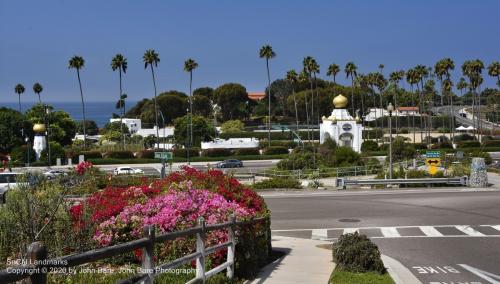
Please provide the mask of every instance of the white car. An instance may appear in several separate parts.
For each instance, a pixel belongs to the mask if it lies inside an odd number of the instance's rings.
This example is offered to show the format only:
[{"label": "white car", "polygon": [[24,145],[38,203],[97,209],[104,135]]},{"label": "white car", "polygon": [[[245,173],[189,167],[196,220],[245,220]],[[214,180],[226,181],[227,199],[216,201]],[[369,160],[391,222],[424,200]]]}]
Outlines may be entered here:
[{"label": "white car", "polygon": [[115,168],[113,172],[115,174],[113,175],[128,174],[143,174],[144,172],[143,170],[130,167],[117,167],[119,168]]},{"label": "white car", "polygon": [[11,188],[16,186],[17,184],[17,177],[21,175],[20,173],[5,172],[1,172],[3,173],[0,173],[0,204],[4,203],[5,201],[5,193]]},{"label": "white car", "polygon": [[59,170],[50,170],[42,174],[48,179],[54,179],[59,176],[67,175],[67,173],[63,171]]}]

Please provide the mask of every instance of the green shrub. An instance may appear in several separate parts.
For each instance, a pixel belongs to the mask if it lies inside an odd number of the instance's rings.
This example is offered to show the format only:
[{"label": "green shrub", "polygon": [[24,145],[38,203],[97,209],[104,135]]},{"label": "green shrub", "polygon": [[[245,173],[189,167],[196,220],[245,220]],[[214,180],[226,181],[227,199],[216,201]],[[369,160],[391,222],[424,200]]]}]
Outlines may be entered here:
[{"label": "green shrub", "polygon": [[[58,143],[56,142],[50,142],[50,154],[51,164],[55,164],[57,159],[58,158],[62,159],[65,158],[66,154],[63,147]],[[40,161],[46,163],[48,159],[48,149],[46,149],[41,152],[41,156]]]},{"label": "green shrub", "polygon": [[379,150],[378,143],[377,145],[376,141],[371,140],[367,140],[363,142],[361,146],[361,152],[363,152],[378,151]]},{"label": "green shrub", "polygon": [[276,177],[269,179],[260,181],[255,183],[253,186],[254,189],[263,189],[284,188],[290,188],[297,189],[301,188],[301,184],[300,184],[299,180],[292,178],[286,178]]},{"label": "green shrub", "polygon": [[211,157],[224,157],[229,156],[232,154],[230,149],[207,149],[202,151],[202,156]]},{"label": "green shrub", "polygon": [[362,162],[360,154],[354,151],[352,148],[348,147],[339,147],[334,151],[333,156],[333,163],[331,166],[339,167],[343,167],[352,166],[362,165]]},{"label": "green shrub", "polygon": [[13,162],[17,164],[25,164],[28,160],[28,150],[29,152],[30,158],[30,162],[34,162],[36,158],[36,154],[32,147],[27,148],[29,147],[27,145],[24,145],[13,148],[10,154],[11,160]]},{"label": "green shrub", "polygon": [[332,247],[333,261],[336,262],[339,268],[352,272],[377,272],[381,274],[385,273],[386,270],[381,259],[381,256],[377,246],[369,239],[364,235],[359,235],[357,232],[353,234],[344,234],[339,238],[338,242],[334,243]]},{"label": "green shrub", "polygon": [[[277,167],[282,170],[286,170],[305,169],[314,168],[313,159],[313,153],[310,151],[304,151],[306,152],[298,151],[294,151],[284,159],[278,162]],[[315,158],[319,160],[318,155],[317,154]]]},{"label": "green shrub", "polygon": [[[173,151],[173,156],[176,157],[186,158],[187,156],[187,150],[184,148],[175,148]],[[191,157],[197,157],[199,156],[200,148],[196,147],[193,147],[189,149],[190,158]]]},{"label": "green shrub", "polygon": [[105,158],[109,158],[114,159],[112,158],[119,159],[130,159],[135,158],[135,157],[132,151],[113,151],[111,152],[107,152],[103,154],[104,159]]},{"label": "green shrub", "polygon": [[[292,148],[296,147],[298,143],[292,140],[272,140],[271,142],[271,146],[283,146],[288,148]],[[267,139],[261,139],[259,142],[259,146],[262,148],[268,147],[268,143]]]},{"label": "green shrub", "polygon": [[465,141],[471,141],[475,140],[475,137],[469,134],[463,134],[459,135],[456,135],[455,138],[454,138],[456,142]]},{"label": "green shrub", "polygon": [[268,147],[263,150],[263,154],[268,155],[285,154],[289,153],[288,148],[283,146],[270,146],[272,147]]},{"label": "green shrub", "polygon": [[500,140],[485,140],[487,141],[483,141],[482,144],[485,147],[500,147]]},{"label": "green shrub", "polygon": [[362,134],[362,138],[365,139],[375,139],[383,137],[383,130],[379,128],[375,129],[369,130],[363,130]]},{"label": "green shrub", "polygon": [[137,158],[146,159],[154,159],[154,156],[155,150],[147,149],[136,153]]},{"label": "green shrub", "polygon": [[428,149],[427,144],[425,143],[413,143],[415,144],[411,144],[414,149],[417,150],[424,150]]},{"label": "green shrub", "polygon": [[490,154],[488,152],[484,152],[479,150],[474,150],[474,151],[469,154],[469,155],[471,158],[474,157],[484,158],[485,160],[486,165],[490,165],[492,163],[492,159]]},{"label": "green shrub", "polygon": [[479,147],[482,145],[477,141],[462,141],[458,143],[458,147],[461,148],[474,148]]},{"label": "green shrub", "polygon": [[239,156],[252,155],[259,155],[259,149],[257,148],[240,148],[242,149],[238,149],[235,151],[235,155]]},{"label": "green shrub", "polygon": [[96,151],[82,151],[77,154],[77,158],[80,155],[84,155],[85,159],[98,159],[103,157],[101,153],[102,152]]},{"label": "green shrub", "polygon": [[408,128],[400,128],[398,132],[398,134],[408,134],[409,132]]}]

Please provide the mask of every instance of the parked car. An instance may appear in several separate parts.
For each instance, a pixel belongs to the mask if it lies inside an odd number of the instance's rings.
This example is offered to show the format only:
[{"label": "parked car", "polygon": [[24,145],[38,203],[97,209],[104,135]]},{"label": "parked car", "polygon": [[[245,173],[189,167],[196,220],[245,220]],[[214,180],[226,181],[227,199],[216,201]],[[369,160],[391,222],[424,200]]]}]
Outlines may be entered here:
[{"label": "parked car", "polygon": [[143,170],[135,168],[129,167],[117,167],[119,168],[115,168],[113,172],[115,174],[113,175],[128,174],[143,174],[144,172]]},{"label": "parked car", "polygon": [[48,179],[54,179],[58,177],[59,176],[67,175],[68,174],[64,171],[60,170],[50,170],[42,174]]},{"label": "parked car", "polygon": [[229,160],[225,160],[217,163],[216,166],[218,168],[232,168],[243,167],[243,165],[242,161],[235,159],[231,159]]},{"label": "parked car", "polygon": [[5,172],[1,172],[3,173],[0,173],[0,204],[5,203],[5,193],[11,188],[17,185],[17,177],[21,175],[20,173]]}]

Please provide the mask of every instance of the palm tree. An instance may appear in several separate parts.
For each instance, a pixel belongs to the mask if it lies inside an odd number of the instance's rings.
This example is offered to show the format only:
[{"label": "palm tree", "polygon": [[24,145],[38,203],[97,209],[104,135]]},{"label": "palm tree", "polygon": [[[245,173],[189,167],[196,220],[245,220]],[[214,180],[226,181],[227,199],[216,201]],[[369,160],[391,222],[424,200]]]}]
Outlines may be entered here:
[{"label": "palm tree", "polygon": [[159,54],[154,51],[156,50],[152,49],[148,49],[143,56],[143,60],[145,69],[149,66],[151,71],[154,89],[154,100],[155,120],[155,124],[157,135],[157,147],[159,147],[159,138],[158,117],[157,92],[155,78],[154,67],[157,67],[157,65],[160,61]]},{"label": "palm tree", "polygon": [[42,103],[41,99],[40,94],[43,90],[43,86],[38,82],[33,85],[33,89],[34,93],[38,95],[39,103],[42,104]]},{"label": "palm tree", "polygon": [[[308,103],[308,99],[307,92],[304,93],[305,102],[306,120],[307,130],[308,136],[308,140],[310,143],[310,123],[309,118]],[[298,77],[298,82],[303,83],[307,82],[309,80],[309,76],[306,70],[302,70]]]},{"label": "palm tree", "polygon": [[[438,78],[440,82],[441,88],[441,97],[440,95],[441,103],[441,108],[445,107],[444,106],[444,96],[445,98],[444,90],[445,86],[444,83],[444,79],[450,77],[450,70],[453,70],[455,67],[453,60],[449,58],[443,58],[436,63],[434,67],[434,73]],[[445,127],[444,116],[442,118],[442,125],[443,129]],[[450,114],[453,115],[455,114]]]},{"label": "palm tree", "polygon": [[336,85],[336,76],[340,71],[340,67],[336,64],[330,64],[328,67],[328,69],[326,74],[327,76],[331,76],[333,77],[333,81]]},{"label": "palm tree", "polygon": [[291,84],[292,88],[292,94],[294,102],[295,113],[296,119],[296,126],[297,136],[299,131],[299,126],[298,113],[296,97],[295,90],[295,86],[298,81],[298,75],[294,69],[290,70],[286,73],[286,80]]},{"label": "palm tree", "polygon": [[448,96],[449,102],[451,109],[450,114],[451,112],[450,118],[449,116],[450,122],[450,137],[453,145],[454,143],[454,119],[453,98],[452,90],[453,86],[453,83],[449,75],[443,80],[443,89],[444,93],[443,94]]},{"label": "palm tree", "polygon": [[85,110],[85,106],[82,87],[80,75],[80,71],[84,66],[85,62],[82,56],[74,56],[69,60],[69,64],[68,68],[71,69],[76,69],[78,79],[81,98],[82,107],[83,121],[84,147],[84,150],[86,147],[86,123]]},{"label": "palm tree", "polygon": [[[398,70],[400,71],[395,71],[390,73],[389,81],[394,85],[394,107],[397,112],[398,106],[398,102],[397,97],[399,86],[399,82],[404,78],[405,72],[402,70]],[[396,116],[396,126],[395,124],[396,135],[398,135],[398,128],[399,112]]]},{"label": "palm tree", "polygon": [[192,96],[192,86],[193,70],[197,68],[198,67],[198,63],[197,63],[192,59],[190,58],[184,62],[184,70],[190,74],[189,93],[189,104],[190,108],[189,121],[189,137],[187,145],[188,147],[187,155],[188,159],[188,165],[190,161],[189,158],[189,149],[193,142],[193,137],[192,116],[192,107],[193,103]]},{"label": "palm tree", "polygon": [[[473,94],[473,101],[472,105],[473,113],[473,122],[475,128],[476,126],[475,122],[477,119],[477,130],[481,130],[481,100],[479,88],[483,81],[483,78],[481,74],[484,67],[483,62],[478,59],[474,60],[468,60],[463,63],[462,68],[463,75],[469,78],[469,88]],[[481,135],[478,131],[478,139],[481,140]]]},{"label": "palm tree", "polygon": [[[418,99],[419,97],[419,102],[420,122],[420,126],[421,142],[423,142],[423,128],[427,129],[427,124],[423,117],[424,111],[425,113],[424,107],[423,88],[424,90],[425,79],[429,74],[428,68],[426,66],[422,65],[417,65],[415,67],[417,83],[416,84],[417,88],[417,92],[419,93]],[[419,88],[419,84],[420,82],[420,86]]]},{"label": "palm tree", "polygon": [[20,83],[16,85],[14,89],[16,94],[18,95],[19,108],[19,112],[22,113],[21,100],[21,93],[22,95],[25,91],[25,87],[21,84]]},{"label": "palm tree", "polygon": [[385,66],[383,65],[385,64],[379,64],[378,67],[380,71],[380,72],[383,76],[383,70]]},{"label": "palm tree", "polygon": [[[116,54],[113,58],[111,63],[111,67],[113,71],[119,70],[119,100],[121,101],[123,93],[122,90],[122,72],[126,74],[127,66],[128,68],[127,59],[121,54]],[[123,139],[123,149],[125,149],[125,137],[123,131],[123,120],[124,112],[123,110],[120,121],[120,125],[121,135]]]},{"label": "palm tree", "polygon": [[[414,108],[415,106],[415,102],[414,98],[413,85],[417,83],[418,81],[418,76],[417,72],[413,69],[409,69],[406,73],[406,81],[410,84],[411,90],[411,103]],[[415,132],[415,114],[413,114],[412,117],[412,123],[413,139],[413,143],[417,143],[415,141],[416,137]]]},{"label": "palm tree", "polygon": [[348,80],[349,76],[351,79],[351,99],[352,109],[352,113],[353,117],[355,115],[354,96],[353,92],[354,86],[354,79],[357,75],[357,66],[352,62],[348,62],[345,67],[344,71]]},{"label": "palm tree", "polygon": [[269,59],[275,58],[276,54],[270,45],[265,45],[260,49],[259,53],[259,57],[261,58],[265,58],[266,62],[267,75],[268,79],[268,145],[270,148],[271,144],[271,134],[270,136],[271,127],[271,84],[269,66]]},{"label": "palm tree", "polygon": [[[317,104],[316,105],[317,120],[318,126],[319,127],[320,120],[319,101],[319,95],[317,85],[317,75],[320,71],[320,67],[314,58],[312,58],[312,59],[309,63],[309,70],[312,75],[314,84],[314,89],[316,93]],[[313,118],[314,109],[313,105],[314,99],[314,95],[312,98],[312,110],[311,117]],[[313,138],[314,140],[314,136],[313,134]]]},{"label": "palm tree", "polygon": [[496,77],[497,81],[496,85],[500,87],[500,62],[498,61],[493,61],[488,67],[488,75],[494,77]]}]

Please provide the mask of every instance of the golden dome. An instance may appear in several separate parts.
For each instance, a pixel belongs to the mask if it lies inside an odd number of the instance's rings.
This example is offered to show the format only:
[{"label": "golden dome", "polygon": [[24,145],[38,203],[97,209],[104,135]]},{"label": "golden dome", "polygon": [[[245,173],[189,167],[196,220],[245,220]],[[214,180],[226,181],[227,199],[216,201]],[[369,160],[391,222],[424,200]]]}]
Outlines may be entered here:
[{"label": "golden dome", "polygon": [[33,129],[34,132],[39,133],[44,133],[46,130],[45,125],[40,123],[36,123],[38,124],[34,124]]},{"label": "golden dome", "polygon": [[347,106],[348,102],[347,98],[345,97],[341,94],[339,94],[333,99],[333,103],[336,109],[337,108],[345,108]]}]

